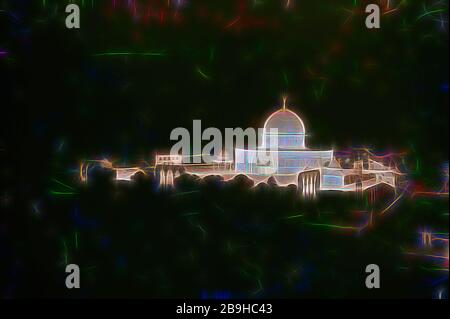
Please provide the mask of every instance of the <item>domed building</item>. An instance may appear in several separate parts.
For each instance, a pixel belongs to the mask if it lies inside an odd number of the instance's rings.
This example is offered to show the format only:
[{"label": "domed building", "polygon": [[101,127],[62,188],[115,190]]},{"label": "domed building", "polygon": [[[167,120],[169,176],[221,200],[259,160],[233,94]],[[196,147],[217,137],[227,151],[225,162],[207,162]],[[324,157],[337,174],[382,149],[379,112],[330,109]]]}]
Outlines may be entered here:
[{"label": "domed building", "polygon": [[[351,152],[343,158],[336,159],[333,150],[315,150],[308,147],[306,141],[307,134],[304,122],[295,112],[287,108],[284,103],[283,107],[271,114],[265,121],[259,146],[247,149],[241,148],[234,148],[234,160],[229,158],[225,152],[210,163],[200,163],[184,162],[184,157],[180,155],[156,154],[155,164],[152,169],[154,173],[159,172],[160,187],[173,187],[174,179],[181,174],[190,174],[203,178],[207,176],[221,176],[225,182],[243,174],[253,180],[255,184],[271,181],[275,181],[279,186],[296,185],[301,195],[307,197],[315,197],[317,192],[322,191],[363,191],[380,184],[384,184],[396,189],[398,178],[404,175],[391,163],[385,163],[387,156],[377,156],[366,149],[362,149],[356,152]],[[115,170],[117,174],[116,180],[131,180],[132,175],[143,170],[139,167],[116,167],[108,166],[103,163],[103,167]],[[88,170],[89,164],[80,166],[80,179],[87,181]]]},{"label": "domed building", "polygon": [[277,180],[278,184],[297,184],[298,173],[319,168],[332,161],[333,157],[333,151],[313,150],[306,147],[305,139],[307,135],[304,123],[300,117],[294,112],[284,107],[271,114],[265,122],[262,135],[262,144],[256,149],[235,149],[235,171],[238,173],[244,173],[258,180],[262,181],[272,176]]}]

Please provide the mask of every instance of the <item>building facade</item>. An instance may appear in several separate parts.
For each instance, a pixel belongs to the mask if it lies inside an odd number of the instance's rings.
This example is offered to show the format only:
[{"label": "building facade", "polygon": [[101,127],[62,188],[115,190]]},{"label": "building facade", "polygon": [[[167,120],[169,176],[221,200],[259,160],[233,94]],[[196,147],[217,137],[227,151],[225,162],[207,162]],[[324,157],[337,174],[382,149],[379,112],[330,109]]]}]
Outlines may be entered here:
[{"label": "building facade", "polygon": [[[165,187],[173,186],[176,178],[182,174],[190,174],[203,178],[207,176],[220,175],[226,181],[240,175],[244,175],[253,180],[255,185],[262,183],[267,183],[270,179],[280,186],[295,185],[303,196],[316,196],[319,191],[340,191],[344,192],[363,191],[380,184],[384,184],[396,189],[397,185],[397,178],[403,174],[397,169],[394,163],[385,163],[367,150],[361,150],[346,157],[336,157],[334,150],[317,150],[308,147],[306,141],[307,137],[306,130],[303,120],[293,111],[284,106],[271,114],[264,123],[261,145],[254,149],[234,148],[234,160],[221,156],[212,163],[196,164],[183,163],[182,155],[156,155],[154,166],[145,168],[139,167],[115,167],[108,161],[104,168],[116,170],[116,180],[131,180],[135,172],[151,172],[158,177],[160,186]],[[84,165],[84,171],[80,173],[81,180],[87,180],[88,171]]]}]

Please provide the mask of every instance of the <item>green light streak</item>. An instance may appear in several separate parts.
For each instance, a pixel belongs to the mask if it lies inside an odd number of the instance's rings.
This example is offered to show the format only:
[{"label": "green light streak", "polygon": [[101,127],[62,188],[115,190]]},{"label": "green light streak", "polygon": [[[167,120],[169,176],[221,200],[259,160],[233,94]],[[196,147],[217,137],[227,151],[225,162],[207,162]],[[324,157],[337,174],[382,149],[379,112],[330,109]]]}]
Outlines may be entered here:
[{"label": "green light streak", "polygon": [[206,74],[198,67],[196,69],[197,73],[199,73],[204,79],[209,80],[210,80],[210,77]]},{"label": "green light streak", "polygon": [[209,62],[212,62],[214,59],[215,52],[215,48],[213,47],[211,47],[210,50],[209,58]]},{"label": "green light streak", "polygon": [[307,223],[307,225],[317,226],[321,227],[330,228],[338,229],[355,230],[359,230],[359,228],[357,227],[347,226],[343,226],[331,224],[313,223]]},{"label": "green light streak", "polygon": [[74,190],[74,188],[68,185],[63,183],[63,182],[56,180],[58,179],[52,178],[51,180],[63,186],[72,190]]},{"label": "green light streak", "polygon": [[73,192],[64,192],[54,191],[50,190],[50,194],[59,196],[70,195],[75,195],[79,193]]},{"label": "green light streak", "polygon": [[206,239],[206,232],[203,227],[199,224],[197,224],[197,227],[202,231],[204,239],[205,237]]},{"label": "green light streak", "polygon": [[65,265],[68,265],[68,251],[67,246],[64,240],[62,240],[63,245],[64,249],[64,257]]},{"label": "green light streak", "polygon": [[103,52],[105,53],[100,53],[94,54],[92,55],[96,57],[109,56],[167,56],[167,54],[163,52]]},{"label": "green light streak", "polygon": [[303,214],[300,214],[296,215],[290,215],[292,216],[283,217],[283,219],[291,219],[300,217],[304,217],[304,216]]},{"label": "green light streak", "polygon": [[422,18],[429,15],[436,13],[444,12],[446,10],[442,9],[435,9],[437,10],[432,10],[424,13],[417,18],[416,21],[417,21]]},{"label": "green light streak", "polygon": [[172,197],[176,197],[184,195],[186,195],[194,193],[199,193],[199,191],[186,191],[188,192],[183,192],[177,193],[172,195]]}]

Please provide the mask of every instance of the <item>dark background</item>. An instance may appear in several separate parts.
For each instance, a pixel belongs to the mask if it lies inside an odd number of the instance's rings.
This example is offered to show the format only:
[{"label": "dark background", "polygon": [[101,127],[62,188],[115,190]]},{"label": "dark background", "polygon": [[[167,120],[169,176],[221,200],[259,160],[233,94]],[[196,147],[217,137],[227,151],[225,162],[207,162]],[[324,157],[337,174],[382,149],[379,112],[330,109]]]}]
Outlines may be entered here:
[{"label": "dark background", "polygon": [[[448,159],[448,6],[434,1],[413,1],[382,17],[380,30],[365,29],[364,1],[293,1],[288,9],[282,1],[262,1],[255,6],[252,1],[189,1],[175,14],[175,0],[169,8],[166,1],[137,1],[136,13],[123,1],[118,1],[114,9],[111,1],[87,1],[81,8],[81,30],[65,29],[64,1],[20,1],[0,1],[0,50],[7,53],[0,55],[2,122],[1,154],[6,163],[2,170],[3,187],[2,204],[7,212],[2,221],[3,254],[8,270],[21,278],[30,271],[24,260],[41,261],[40,267],[45,269],[45,255],[56,268],[53,249],[60,249],[59,237],[73,230],[55,215],[68,213],[84,199],[54,208],[51,193],[53,179],[63,180],[73,185],[80,160],[106,156],[124,163],[153,160],[154,152],[170,149],[169,131],[178,126],[192,128],[192,119],[201,119],[203,127],[260,127],[267,116],[279,107],[284,93],[289,96],[288,105],[304,119],[309,136],[306,145],[319,148],[347,149],[352,146],[369,146],[378,154],[392,151],[407,152],[407,163],[416,182],[434,188],[440,187],[441,164]],[[6,279],[5,296],[36,294],[35,290],[28,290],[25,279]],[[198,290],[176,290],[174,285],[164,296],[198,295]],[[83,209],[95,215],[94,202],[108,203],[108,194],[103,201],[93,196]],[[156,199],[148,205],[157,210],[179,212]],[[40,236],[46,239],[38,247],[28,245]],[[35,205],[41,206],[42,216],[33,216]],[[130,209],[126,200],[123,210],[137,212],[141,206]],[[49,289],[48,295],[58,294],[58,290]],[[129,217],[125,224],[139,217]],[[92,294],[101,297],[103,290]],[[128,55],[107,55],[116,52]],[[336,295],[354,295],[340,292]],[[145,55],[150,52],[163,54]]]}]

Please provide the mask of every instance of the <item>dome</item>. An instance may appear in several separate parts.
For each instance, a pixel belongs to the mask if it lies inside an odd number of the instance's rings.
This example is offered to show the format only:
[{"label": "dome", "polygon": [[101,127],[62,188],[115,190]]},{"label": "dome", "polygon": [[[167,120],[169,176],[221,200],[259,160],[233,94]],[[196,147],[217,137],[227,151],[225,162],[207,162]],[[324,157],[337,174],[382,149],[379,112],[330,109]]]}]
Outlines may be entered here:
[{"label": "dome", "polygon": [[278,129],[278,134],[305,134],[305,128],[303,122],[298,115],[290,110],[286,109],[281,109],[269,116],[265,123],[264,128],[268,133],[272,127]]},{"label": "dome", "polygon": [[[283,107],[283,108],[271,114],[264,124],[263,139],[263,147],[268,148],[272,147],[284,149],[305,149],[305,127],[303,122],[299,116],[294,112]],[[277,129],[276,133],[270,131],[273,129]]]}]

